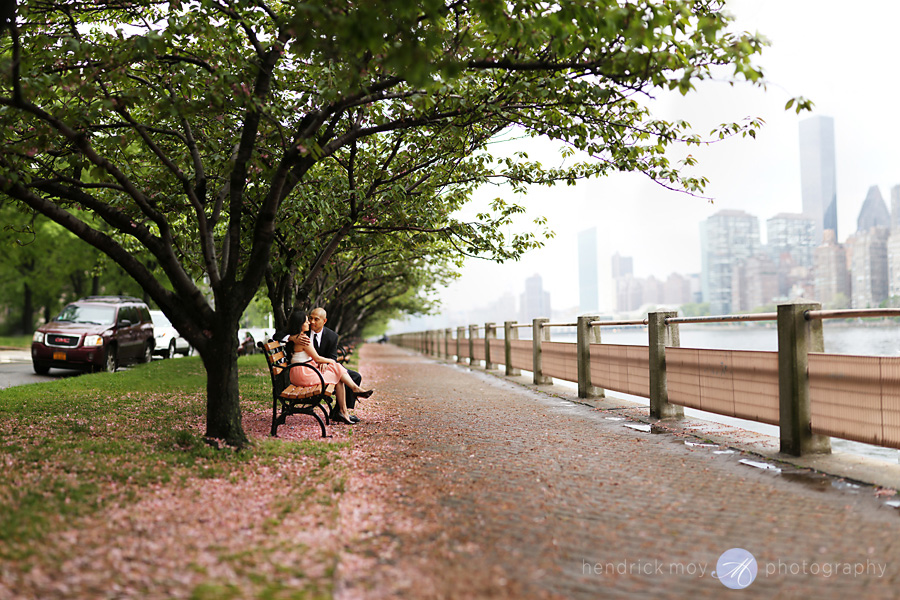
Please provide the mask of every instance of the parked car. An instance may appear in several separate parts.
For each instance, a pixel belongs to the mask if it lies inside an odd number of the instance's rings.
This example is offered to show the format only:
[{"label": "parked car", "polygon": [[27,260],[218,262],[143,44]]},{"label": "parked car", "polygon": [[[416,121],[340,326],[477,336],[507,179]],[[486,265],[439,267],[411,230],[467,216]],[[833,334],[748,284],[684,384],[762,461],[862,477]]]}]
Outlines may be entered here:
[{"label": "parked car", "polygon": [[51,367],[95,371],[104,370],[112,373],[120,366],[141,362],[149,362],[154,348],[153,327],[148,306],[138,298],[123,296],[90,296],[68,304],[52,321],[39,327],[34,333],[31,351],[34,371],[39,374],[46,374]]},{"label": "parked car", "polygon": [[151,310],[150,313],[153,324],[153,328],[155,341],[155,348],[153,353],[164,358],[173,358],[177,352],[187,357],[191,351],[191,347],[187,340],[180,336],[177,330],[173,327],[168,319],[162,311],[155,310]]}]

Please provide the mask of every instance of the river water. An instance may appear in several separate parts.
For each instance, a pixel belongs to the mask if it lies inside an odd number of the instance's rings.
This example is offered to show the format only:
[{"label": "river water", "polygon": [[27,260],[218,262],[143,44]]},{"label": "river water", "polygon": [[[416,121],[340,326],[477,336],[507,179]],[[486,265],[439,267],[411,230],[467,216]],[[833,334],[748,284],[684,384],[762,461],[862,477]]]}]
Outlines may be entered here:
[{"label": "river water", "polygon": [[[777,351],[777,332],[774,325],[746,324],[725,325],[693,324],[679,326],[681,347],[719,349]],[[867,326],[825,321],[823,325],[825,348],[826,353],[874,356],[900,356],[900,326],[892,323]],[[848,452],[895,463],[900,462],[900,451],[836,438],[832,438],[833,452]],[[778,438],[778,427],[685,408],[685,415],[712,421],[724,423]],[[628,327],[619,329],[603,328],[600,336],[603,343],[630,345],[648,345],[647,327]],[[575,333],[569,330],[551,331],[551,341],[575,342]],[[608,394],[614,396],[621,396],[640,403],[649,404],[648,399],[612,392]],[[576,385],[568,382],[557,381],[560,385],[569,386]]]}]

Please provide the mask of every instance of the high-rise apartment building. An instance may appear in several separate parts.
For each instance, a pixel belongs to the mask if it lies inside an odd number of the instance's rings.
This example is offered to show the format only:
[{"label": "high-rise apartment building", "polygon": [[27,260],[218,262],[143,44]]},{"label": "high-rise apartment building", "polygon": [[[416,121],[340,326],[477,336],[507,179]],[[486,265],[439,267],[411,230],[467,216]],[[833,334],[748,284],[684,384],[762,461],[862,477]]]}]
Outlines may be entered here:
[{"label": "high-rise apartment building", "polygon": [[526,323],[535,318],[547,318],[551,317],[550,293],[543,290],[542,278],[537,274],[525,280],[525,290],[520,299],[521,317]]},{"label": "high-rise apartment building", "polygon": [[887,245],[889,230],[883,227],[876,226],[864,231],[858,232],[846,240],[850,255],[851,290],[851,308],[875,308],[888,298],[888,266]]},{"label": "high-rise apartment building", "polygon": [[[888,296],[893,299],[895,298],[900,299],[900,226],[891,230],[887,243],[888,269]],[[896,299],[891,305],[896,305]]]},{"label": "high-rise apartment building", "polygon": [[731,312],[747,312],[759,307],[773,303],[778,294],[778,279],[777,266],[771,258],[764,254],[760,254],[736,263],[732,273],[732,297]]},{"label": "high-rise apartment building", "polygon": [[615,279],[616,293],[616,309],[619,311],[628,312],[636,310],[644,304],[644,288],[643,281],[629,274]]},{"label": "high-rise apartment building", "polygon": [[836,179],[834,129],[834,120],[830,117],[818,116],[801,121],[799,125],[802,205],[803,213],[814,220],[816,228],[816,243],[823,239],[823,232],[828,229],[833,230],[837,240]]},{"label": "high-rise apartment building", "polygon": [[578,232],[578,266],[579,288],[579,308],[582,313],[593,313],[599,310],[599,273],[597,239],[597,227]]},{"label": "high-rise apartment building", "polygon": [[668,277],[664,285],[664,303],[670,305],[677,305],[689,303],[693,301],[691,293],[691,284],[690,279],[680,274],[672,273]]},{"label": "high-rise apartment building", "polygon": [[798,266],[813,267],[813,249],[820,244],[821,238],[817,238],[815,221],[806,215],[793,213],[780,213],[767,220],[767,247],[772,260],[780,266],[786,254],[790,255],[792,266]]},{"label": "high-rise apartment building", "polygon": [[703,300],[709,303],[711,314],[726,314],[732,311],[732,275],[736,266],[742,261],[757,255],[761,250],[758,218],[743,211],[733,210],[723,210],[713,215],[701,224],[701,249]]},{"label": "high-rise apartment building", "polygon": [[[892,299],[896,298],[900,299],[900,185],[896,185],[891,190],[891,231],[888,240],[888,271],[889,297]],[[897,301],[893,300],[890,306],[897,306]]]},{"label": "high-rise apartment building", "polygon": [[844,246],[836,242],[835,231],[827,230],[822,244],[814,250],[815,297],[826,308],[833,309],[846,308],[850,307],[850,280],[847,261],[847,254]]}]

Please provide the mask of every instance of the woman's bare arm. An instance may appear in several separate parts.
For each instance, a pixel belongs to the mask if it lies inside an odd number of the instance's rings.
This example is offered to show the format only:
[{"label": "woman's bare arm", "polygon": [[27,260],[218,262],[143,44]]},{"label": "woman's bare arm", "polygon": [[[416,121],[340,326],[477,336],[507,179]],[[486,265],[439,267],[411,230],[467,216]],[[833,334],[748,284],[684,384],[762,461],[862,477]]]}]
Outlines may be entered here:
[{"label": "woman's bare arm", "polygon": [[[322,357],[316,352],[314,347],[307,337],[306,340],[306,345],[299,346],[304,351],[316,362],[322,364],[328,364],[337,362],[331,359]],[[296,336],[294,339],[295,344],[299,344],[300,337]]]}]

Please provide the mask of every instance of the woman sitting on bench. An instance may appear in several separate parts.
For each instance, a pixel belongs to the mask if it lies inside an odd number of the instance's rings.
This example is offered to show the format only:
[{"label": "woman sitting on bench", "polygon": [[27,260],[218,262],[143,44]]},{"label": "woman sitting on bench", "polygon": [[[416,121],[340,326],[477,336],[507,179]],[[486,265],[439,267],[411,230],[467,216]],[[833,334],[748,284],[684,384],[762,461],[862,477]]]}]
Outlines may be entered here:
[{"label": "woman sitting on bench", "polygon": [[[374,390],[364,390],[354,383],[345,368],[332,359],[320,357],[308,339],[309,321],[307,315],[301,311],[294,311],[290,316],[288,325],[289,339],[293,347],[293,352],[290,360],[291,364],[298,363],[309,363],[318,368],[321,373],[326,385],[335,383],[335,393],[337,401],[337,413],[333,412],[331,417],[334,421],[349,424],[353,423],[347,410],[345,386],[349,387],[358,397],[367,398],[371,396]],[[321,384],[319,378],[312,369],[302,368],[292,368],[290,372],[290,380],[292,384],[303,387]]]}]

